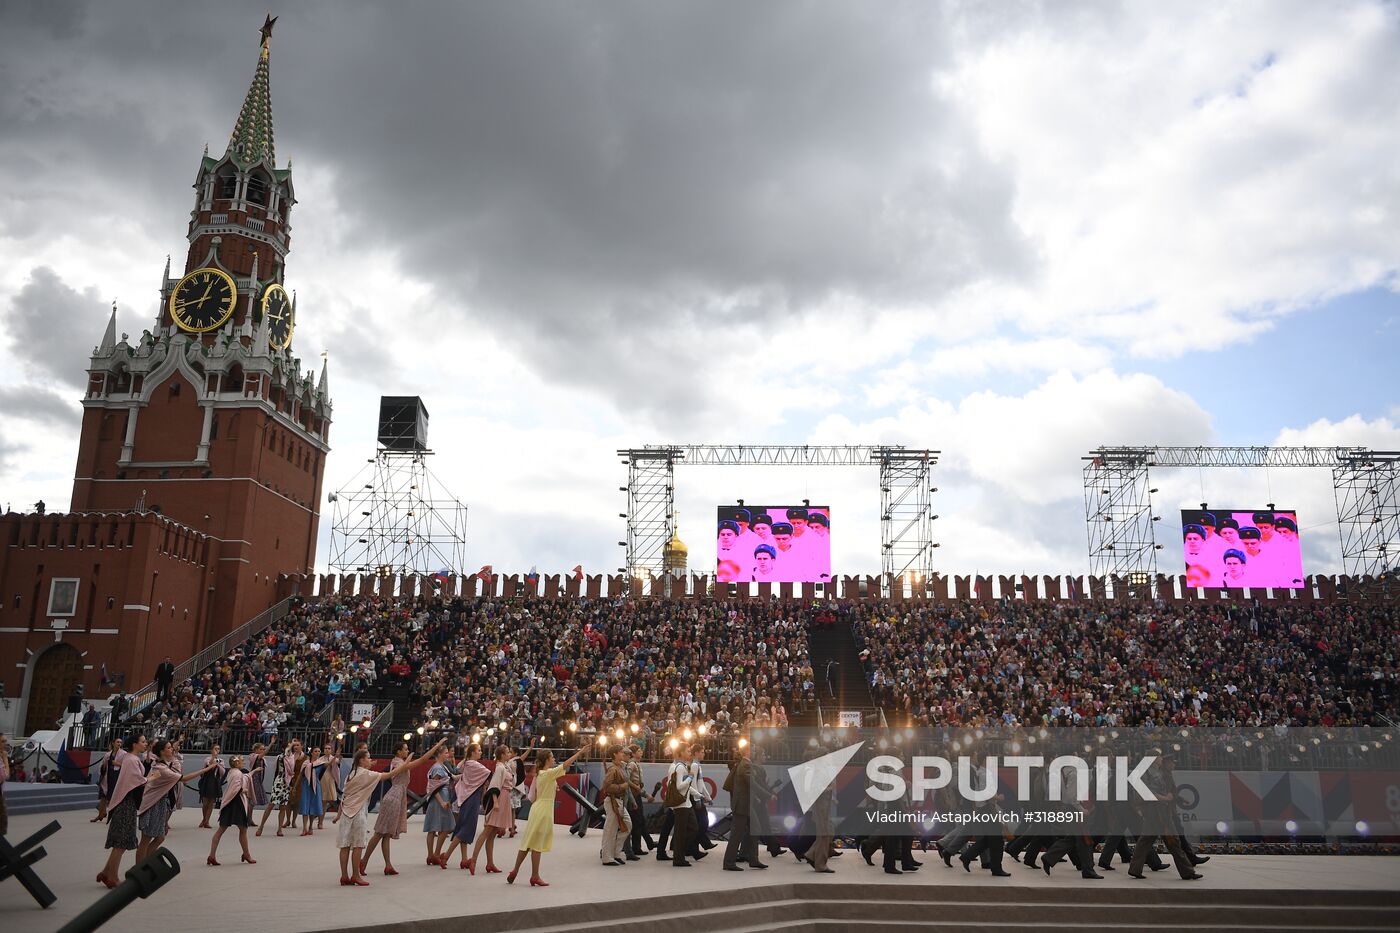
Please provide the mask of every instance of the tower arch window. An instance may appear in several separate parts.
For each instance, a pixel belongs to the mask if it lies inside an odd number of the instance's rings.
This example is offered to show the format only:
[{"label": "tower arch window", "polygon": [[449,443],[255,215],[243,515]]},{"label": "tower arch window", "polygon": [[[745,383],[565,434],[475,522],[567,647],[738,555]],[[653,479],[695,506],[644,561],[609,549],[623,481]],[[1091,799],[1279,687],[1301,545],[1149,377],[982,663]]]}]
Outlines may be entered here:
[{"label": "tower arch window", "polygon": [[253,203],[265,206],[268,202],[269,192],[268,180],[263,173],[255,171],[248,177],[247,192],[247,200]]},{"label": "tower arch window", "polygon": [[230,200],[236,196],[237,186],[237,172],[230,166],[224,168],[217,177],[215,184],[216,198]]}]

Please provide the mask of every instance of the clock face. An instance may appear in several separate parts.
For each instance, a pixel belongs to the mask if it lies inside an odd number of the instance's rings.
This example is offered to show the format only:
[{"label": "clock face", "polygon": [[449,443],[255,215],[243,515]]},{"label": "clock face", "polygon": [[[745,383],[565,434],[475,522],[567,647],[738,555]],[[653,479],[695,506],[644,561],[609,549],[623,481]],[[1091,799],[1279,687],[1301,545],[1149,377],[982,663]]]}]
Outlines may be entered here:
[{"label": "clock face", "polygon": [[181,329],[194,334],[211,331],[223,325],[233,313],[237,295],[234,279],[219,269],[206,267],[192,272],[183,278],[170,294],[169,309],[172,318]]},{"label": "clock face", "polygon": [[281,285],[273,283],[265,289],[261,302],[263,325],[268,327],[269,346],[275,350],[282,350],[290,345],[294,326],[294,318],[292,306],[286,291]]}]

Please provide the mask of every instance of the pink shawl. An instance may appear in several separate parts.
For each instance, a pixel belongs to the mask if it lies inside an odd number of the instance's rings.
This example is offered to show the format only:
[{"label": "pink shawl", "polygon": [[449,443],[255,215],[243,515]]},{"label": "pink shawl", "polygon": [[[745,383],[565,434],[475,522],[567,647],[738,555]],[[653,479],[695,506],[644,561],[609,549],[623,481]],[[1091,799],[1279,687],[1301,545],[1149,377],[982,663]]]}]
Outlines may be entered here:
[{"label": "pink shawl", "polygon": [[180,771],[161,760],[157,760],[153,765],[149,774],[145,779],[145,792],[141,803],[137,813],[144,814],[158,803],[172,788],[178,784],[183,776]]},{"label": "pink shawl", "polygon": [[239,769],[231,769],[228,774],[228,781],[221,800],[221,807],[228,807],[235,798],[242,796],[245,813],[251,817],[253,813],[252,790],[252,777]]},{"label": "pink shawl", "polygon": [[474,793],[484,785],[492,776],[492,771],[478,760],[473,759],[464,762],[454,787],[456,803],[460,806]]},{"label": "pink shawl", "polygon": [[110,804],[110,808],[114,809],[121,804],[129,793],[135,789],[143,786],[146,780],[143,763],[139,757],[132,753],[127,753],[119,760],[118,769],[118,776]]},{"label": "pink shawl", "polygon": [[359,768],[352,771],[345,784],[340,805],[340,813],[342,817],[354,818],[368,802],[382,774],[367,768]]}]

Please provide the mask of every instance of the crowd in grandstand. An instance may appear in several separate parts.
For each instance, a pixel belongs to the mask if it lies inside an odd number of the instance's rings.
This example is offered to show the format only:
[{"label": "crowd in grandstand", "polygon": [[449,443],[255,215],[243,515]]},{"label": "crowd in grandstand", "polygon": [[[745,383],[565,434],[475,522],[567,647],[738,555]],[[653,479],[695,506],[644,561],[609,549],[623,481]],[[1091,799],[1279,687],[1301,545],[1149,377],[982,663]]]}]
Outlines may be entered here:
[{"label": "crowd in grandstand", "polygon": [[228,731],[269,742],[287,727],[321,727],[316,718],[336,697],[376,699],[391,685],[404,686],[417,719],[466,736],[506,721],[517,736],[551,738],[570,727],[585,735],[626,726],[642,746],[689,726],[722,736],[755,725],[785,725],[817,700],[806,635],[810,626],[848,625],[861,651],[874,702],[898,725],[1367,725],[1397,711],[1397,614],[1393,603],[1316,602],[1295,604],[1043,602],[896,603],[864,600],[833,604],[745,600],[395,600],[366,596],[308,602],[140,715],[138,722],[157,736]]},{"label": "crowd in grandstand", "polygon": [[1375,724],[1379,713],[1393,717],[1400,705],[1397,677],[1400,614],[1394,603],[1303,603],[1297,604],[1028,602],[1010,601],[945,605],[851,604],[843,609],[861,646],[875,700],[895,722],[917,725],[1067,725],[1334,726]]},{"label": "crowd in grandstand", "polygon": [[551,736],[569,726],[584,734],[638,724],[639,742],[689,726],[722,735],[755,724],[786,725],[790,711],[805,711],[815,699],[806,639],[806,609],[751,603],[632,601],[625,600],[529,601],[437,599],[392,600],[366,596],[306,603],[210,668],[174,688],[172,697],[141,712],[137,722],[159,736],[234,730],[269,741],[285,726],[309,726],[336,697],[379,697],[391,683],[407,686],[420,719],[465,734],[505,721],[520,735]]}]

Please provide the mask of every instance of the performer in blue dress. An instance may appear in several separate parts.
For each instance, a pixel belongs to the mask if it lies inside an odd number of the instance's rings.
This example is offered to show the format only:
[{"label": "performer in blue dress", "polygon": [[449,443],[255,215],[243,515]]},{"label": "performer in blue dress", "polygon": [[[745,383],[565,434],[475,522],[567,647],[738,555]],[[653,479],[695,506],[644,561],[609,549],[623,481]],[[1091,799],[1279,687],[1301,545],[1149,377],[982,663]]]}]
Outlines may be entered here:
[{"label": "performer in blue dress", "polygon": [[314,818],[322,817],[324,813],[321,790],[321,780],[328,766],[338,765],[338,757],[322,757],[321,747],[314,747],[303,765],[299,777],[301,784],[298,808],[303,821],[302,837],[312,835],[311,823]]},{"label": "performer in blue dress", "polygon": [[446,867],[441,851],[455,825],[454,810],[453,779],[456,775],[452,749],[444,747],[436,754],[433,766],[428,771],[423,826],[427,841],[427,864]]}]

